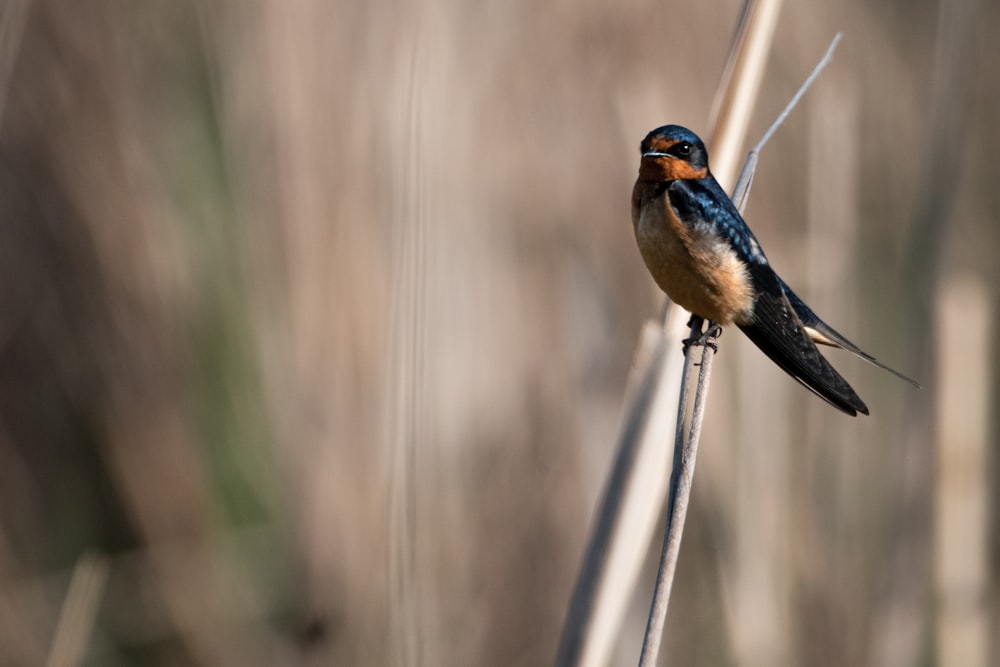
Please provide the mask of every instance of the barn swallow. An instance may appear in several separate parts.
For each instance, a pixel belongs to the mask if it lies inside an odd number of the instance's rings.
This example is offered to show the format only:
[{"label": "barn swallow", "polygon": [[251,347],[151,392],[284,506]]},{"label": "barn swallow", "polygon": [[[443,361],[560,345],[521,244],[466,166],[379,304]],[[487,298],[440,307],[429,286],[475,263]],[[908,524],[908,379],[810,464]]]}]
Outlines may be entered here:
[{"label": "barn swallow", "polygon": [[640,253],[655,282],[677,304],[699,317],[723,327],[735,325],[774,362],[808,389],[848,415],[869,414],[868,408],[849,384],[818,351],[817,344],[839,347],[919,387],[915,381],[879,362],[820,319],[775,272],[749,227],[709,170],[707,151],[702,141],[690,130],[672,124],[652,130],[640,144],[641,160],[632,198],[632,221]]}]

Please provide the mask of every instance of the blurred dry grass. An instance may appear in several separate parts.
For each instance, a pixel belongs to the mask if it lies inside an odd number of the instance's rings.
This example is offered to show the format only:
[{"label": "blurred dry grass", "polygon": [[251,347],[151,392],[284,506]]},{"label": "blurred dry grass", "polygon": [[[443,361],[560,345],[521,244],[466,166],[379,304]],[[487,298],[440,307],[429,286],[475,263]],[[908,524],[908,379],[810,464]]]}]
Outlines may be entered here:
[{"label": "blurred dry grass", "polygon": [[[110,566],[87,649],[87,664],[537,665],[551,662],[592,510],[606,473],[629,362],[641,325],[661,302],[635,251],[627,213],[637,142],[652,126],[676,121],[702,133],[740,3],[395,3],[37,1],[7,3],[1,73],[9,70],[0,147],[0,665],[39,665],[50,652],[74,568],[85,553],[102,552]],[[837,59],[764,154],[747,216],[774,263],[823,315],[873,353],[925,381],[921,393],[842,356],[835,358],[872,408],[872,419],[845,420],[787,380],[736,334],[723,336],[679,575],[664,649],[677,665],[908,665],[948,661],[934,650],[933,524],[935,367],[931,317],[937,282],[957,272],[986,286],[985,308],[997,306],[1000,191],[995,187],[1000,53],[989,41],[1000,6],[945,0],[939,2],[786,3],[752,136],[767,126],[837,29],[846,31]],[[985,587],[968,604],[997,628],[1000,503],[988,486]],[[647,597],[643,591],[617,659],[635,663]],[[991,481],[1000,466],[991,446],[985,456]]]}]

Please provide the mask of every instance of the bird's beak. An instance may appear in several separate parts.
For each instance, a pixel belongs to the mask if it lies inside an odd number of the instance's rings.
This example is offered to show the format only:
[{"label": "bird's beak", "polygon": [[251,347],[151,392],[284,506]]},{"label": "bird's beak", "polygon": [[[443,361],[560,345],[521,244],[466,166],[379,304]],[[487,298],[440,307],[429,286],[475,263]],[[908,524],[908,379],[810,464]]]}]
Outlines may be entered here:
[{"label": "bird's beak", "polygon": [[651,151],[649,152],[643,153],[642,157],[666,157],[671,156],[667,153]]}]

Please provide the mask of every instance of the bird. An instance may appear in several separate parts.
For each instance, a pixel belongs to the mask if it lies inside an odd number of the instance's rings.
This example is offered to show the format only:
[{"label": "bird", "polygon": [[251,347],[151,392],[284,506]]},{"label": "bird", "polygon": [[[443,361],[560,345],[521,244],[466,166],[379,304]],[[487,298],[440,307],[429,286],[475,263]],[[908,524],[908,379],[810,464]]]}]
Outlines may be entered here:
[{"label": "bird", "polygon": [[710,171],[706,146],[696,134],[680,125],[666,125],[650,131],[640,144],[640,168],[632,195],[632,221],[638,247],[644,263],[658,286],[677,304],[690,312],[697,322],[709,320],[711,333],[734,324],[772,361],[802,385],[847,415],[870,414],[867,405],[817,348],[818,344],[842,349],[918,387],[919,383],[873,358],[821,319],[775,272],[750,228]]}]

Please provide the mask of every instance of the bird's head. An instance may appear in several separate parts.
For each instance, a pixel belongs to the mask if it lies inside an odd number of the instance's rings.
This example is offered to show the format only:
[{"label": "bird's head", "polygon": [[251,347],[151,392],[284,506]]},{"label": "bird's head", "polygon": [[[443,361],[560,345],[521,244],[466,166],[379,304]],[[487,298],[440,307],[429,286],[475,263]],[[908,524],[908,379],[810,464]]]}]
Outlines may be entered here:
[{"label": "bird's head", "polygon": [[708,156],[704,145],[698,136],[686,128],[675,125],[666,125],[653,130],[645,137],[640,146],[641,158],[639,173],[640,180],[655,181],[666,181],[700,179],[708,176]]}]

